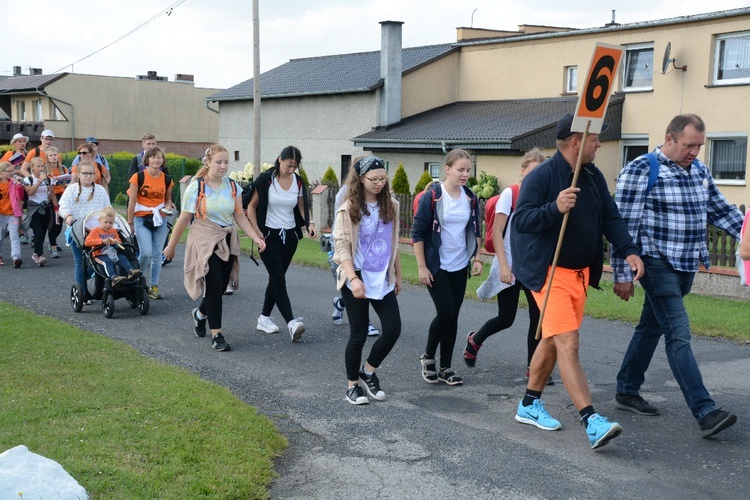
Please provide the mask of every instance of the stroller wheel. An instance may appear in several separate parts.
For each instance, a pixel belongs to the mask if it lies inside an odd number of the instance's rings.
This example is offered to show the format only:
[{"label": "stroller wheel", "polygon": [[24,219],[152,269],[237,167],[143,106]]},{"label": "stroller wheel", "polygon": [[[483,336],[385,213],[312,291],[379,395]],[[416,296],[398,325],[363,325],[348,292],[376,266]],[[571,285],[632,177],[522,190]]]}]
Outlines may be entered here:
[{"label": "stroller wheel", "polygon": [[109,293],[105,293],[102,299],[102,306],[103,312],[105,317],[110,318],[114,315],[114,298],[113,294]]},{"label": "stroller wheel", "polygon": [[82,311],[84,300],[84,294],[83,289],[81,285],[75,282],[71,289],[70,296],[71,306],[74,312],[78,313]]},{"label": "stroller wheel", "polygon": [[148,313],[150,305],[148,295],[148,291],[142,288],[141,292],[140,302],[139,300],[138,307],[139,312],[141,315],[145,315]]}]

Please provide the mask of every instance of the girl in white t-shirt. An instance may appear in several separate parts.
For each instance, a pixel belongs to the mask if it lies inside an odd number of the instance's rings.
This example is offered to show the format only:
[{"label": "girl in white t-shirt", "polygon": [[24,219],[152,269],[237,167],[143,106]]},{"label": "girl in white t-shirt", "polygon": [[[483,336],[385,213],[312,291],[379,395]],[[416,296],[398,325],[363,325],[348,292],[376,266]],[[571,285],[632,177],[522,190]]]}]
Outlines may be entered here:
[{"label": "girl in white t-shirt", "polygon": [[[452,356],[456,341],[459,311],[463,301],[470,264],[472,275],[481,275],[483,263],[479,256],[481,243],[478,229],[476,196],[465,185],[473,169],[469,153],[457,148],[448,154],[445,161],[445,179],[422,196],[412,229],[414,251],[418,266],[420,282],[427,286],[436,309],[436,315],[430,325],[425,353],[420,359],[423,379],[430,384],[442,382],[452,386],[464,383],[452,368]],[[440,347],[440,368],[438,372],[435,356]]]},{"label": "girl in white t-shirt", "polygon": [[[512,261],[510,249],[512,208],[515,202],[513,188],[509,187],[502,192],[496,205],[493,233],[493,244],[496,252],[488,278],[477,291],[478,298],[484,299],[497,294],[498,315],[490,319],[476,332],[469,332],[463,356],[465,362],[470,368],[475,366],[478,351],[488,337],[512,326],[515,320],[520,292],[523,290],[529,304],[529,326],[527,338],[527,365],[526,375],[528,378],[528,368],[534,352],[539,342],[535,337],[540,314],[531,292],[516,280],[512,272]],[[520,185],[524,177],[547,158],[538,148],[533,148],[524,155],[521,162],[521,179],[518,184]],[[551,377],[547,385],[553,384]]]},{"label": "girl in white t-shirt", "polygon": [[[348,188],[345,202],[337,211],[334,229],[334,262],[339,264],[337,271],[337,284],[347,305],[346,309],[350,325],[350,335],[345,352],[345,361],[348,383],[345,399],[355,405],[369,403],[368,396],[379,401],[385,400],[385,396],[375,372],[392,349],[400,335],[401,325],[400,314],[396,297],[401,287],[401,269],[398,248],[399,220],[399,203],[391,197],[384,161],[369,155],[354,163],[347,182]],[[370,303],[378,315],[382,325],[382,336],[375,341],[365,364],[360,367],[362,353],[368,334]]]},{"label": "girl in white t-shirt", "polygon": [[32,175],[25,179],[25,190],[28,196],[27,209],[27,216],[30,220],[30,225],[34,235],[34,252],[31,257],[39,267],[45,267],[47,260],[44,255],[44,241],[53,215],[58,203],[50,184],[48,171],[44,160],[40,157],[32,159],[30,166]]}]

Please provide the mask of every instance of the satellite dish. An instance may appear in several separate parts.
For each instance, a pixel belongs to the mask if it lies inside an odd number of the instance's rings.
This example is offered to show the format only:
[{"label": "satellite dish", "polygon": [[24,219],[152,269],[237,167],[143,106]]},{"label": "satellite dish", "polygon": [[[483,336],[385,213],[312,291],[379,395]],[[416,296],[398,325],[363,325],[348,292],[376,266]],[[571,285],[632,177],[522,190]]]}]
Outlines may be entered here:
[{"label": "satellite dish", "polygon": [[675,69],[679,69],[683,71],[687,71],[687,64],[680,67],[676,66],[676,58],[670,58],[671,52],[671,42],[668,42],[664,53],[662,64],[662,74],[666,74],[671,62]]},{"label": "satellite dish", "polygon": [[662,64],[662,74],[666,74],[668,67],[670,62],[674,62],[673,61],[670,57],[671,49],[671,42],[668,42],[665,50],[663,59]]}]

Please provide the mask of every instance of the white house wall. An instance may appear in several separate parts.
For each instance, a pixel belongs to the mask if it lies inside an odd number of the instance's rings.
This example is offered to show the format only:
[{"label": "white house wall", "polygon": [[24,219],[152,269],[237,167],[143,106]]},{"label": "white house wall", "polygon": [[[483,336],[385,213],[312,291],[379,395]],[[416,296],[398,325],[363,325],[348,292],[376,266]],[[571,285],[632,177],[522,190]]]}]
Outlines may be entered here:
[{"label": "white house wall", "polygon": [[[376,91],[356,94],[343,94],[263,100],[261,116],[261,161],[272,163],[283,148],[290,145],[298,146],[303,156],[302,164],[310,181],[320,178],[330,164],[339,177],[342,155],[358,156],[364,153],[363,149],[353,147],[352,138],[369,131],[376,121],[377,111]],[[224,101],[220,103],[219,128],[220,141],[230,152],[231,165],[229,170],[242,170],[246,163],[253,161],[253,101]],[[234,151],[239,151],[239,160],[235,161]]]}]

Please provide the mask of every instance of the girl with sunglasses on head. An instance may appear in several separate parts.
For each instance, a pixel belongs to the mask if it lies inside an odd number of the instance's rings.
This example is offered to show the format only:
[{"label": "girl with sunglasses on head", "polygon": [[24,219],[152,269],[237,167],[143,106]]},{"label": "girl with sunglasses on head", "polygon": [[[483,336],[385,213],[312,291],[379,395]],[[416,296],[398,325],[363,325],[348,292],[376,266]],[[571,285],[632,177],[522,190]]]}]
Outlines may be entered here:
[{"label": "girl with sunglasses on head", "polygon": [[96,166],[95,175],[95,183],[104,186],[105,191],[109,192],[108,183],[107,181],[108,175],[104,166],[95,161],[95,151],[93,145],[89,143],[84,143],[78,147],[78,156],[80,159],[79,164],[73,165],[70,171],[71,173],[71,183],[75,183],[77,180],[78,174],[77,174],[80,162],[85,160]]},{"label": "girl with sunglasses on head", "polygon": [[270,316],[275,304],[285,321],[292,341],[297,342],[306,329],[300,318],[295,318],[287,291],[285,274],[291,262],[299,241],[303,237],[302,228],[306,228],[311,239],[317,234],[310,218],[307,190],[300,176],[296,173],[301,161],[301,153],[295,146],[288,146],[282,150],[275,162],[274,167],[263,173],[252,184],[253,193],[247,208],[247,217],[265,241],[266,249],[261,256],[269,276],[261,315],[258,319],[257,329],[269,333],[279,333],[279,328]]},{"label": "girl with sunglasses on head", "polygon": [[[334,233],[334,262],[338,264],[337,275],[337,287],[341,290],[350,324],[350,335],[345,352],[345,361],[348,384],[345,400],[356,405],[369,403],[368,397],[381,401],[385,399],[385,393],[380,387],[379,380],[375,372],[392,349],[401,333],[400,312],[396,298],[401,288],[401,268],[398,248],[399,222],[399,203],[391,197],[385,163],[379,158],[369,156],[356,161],[348,176],[346,200],[337,211]],[[365,364],[360,366],[363,350],[368,334],[370,303],[378,315],[382,325],[382,334],[373,344]]]},{"label": "girl with sunglasses on head", "polygon": [[163,253],[169,259],[174,258],[176,246],[187,226],[191,223],[185,248],[184,271],[184,285],[193,300],[203,296],[200,305],[192,311],[194,333],[199,337],[204,337],[208,328],[211,332],[211,346],[218,351],[229,351],[231,346],[224,340],[222,330],[223,294],[230,280],[234,280],[235,288],[239,287],[239,266],[240,244],[235,222],[258,247],[262,255],[265,249],[265,241],[253,230],[242,209],[241,193],[233,180],[226,176],[229,166],[229,153],[223,146],[216,144],[206,150],[204,163],[185,190],[182,205],[182,211],[173,228],[173,234]]},{"label": "girl with sunglasses on head", "polygon": [[164,165],[165,157],[163,150],[157,146],[148,150],[143,159],[146,169],[131,176],[128,192],[129,200],[127,212],[128,223],[136,236],[139,250],[139,262],[141,270],[150,269],[150,284],[148,294],[150,299],[163,299],[158,287],[162,264],[162,250],[166,241],[169,229],[165,217],[171,214],[173,209],[172,196],[173,180],[160,168]]},{"label": "girl with sunglasses on head", "polygon": [[[443,181],[436,184],[421,197],[413,225],[412,232],[414,251],[418,266],[420,282],[426,286],[436,308],[436,316],[430,324],[425,352],[420,359],[423,380],[431,384],[442,382],[451,386],[462,385],[463,381],[452,368],[452,357],[457,335],[458,318],[465,292],[468,274],[480,275],[484,266],[479,256],[481,245],[477,216],[477,198],[466,185],[473,169],[470,154],[463,149],[454,149],[446,155]],[[439,347],[440,351],[439,371],[435,357]]]},{"label": "girl with sunglasses on head", "polygon": [[[104,207],[110,205],[109,195],[102,186],[94,182],[96,167],[92,162],[84,158],[77,166],[79,174],[76,182],[68,185],[62,195],[59,202],[59,216],[68,227],[72,226],[76,220],[83,218],[90,212],[100,210]],[[75,281],[86,290],[85,280],[82,263],[82,251],[71,237],[66,237],[66,243],[71,249],[74,259],[75,268],[74,273]]]}]

